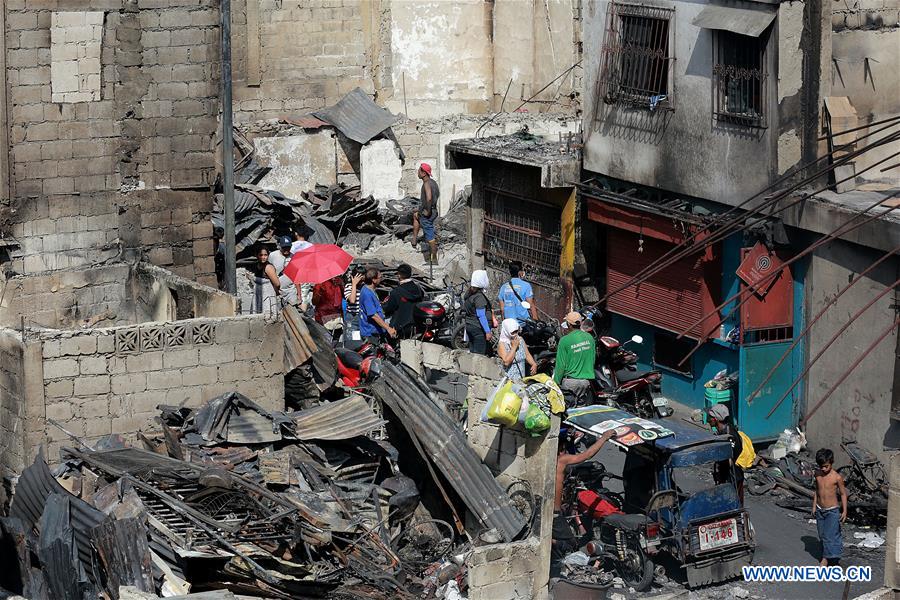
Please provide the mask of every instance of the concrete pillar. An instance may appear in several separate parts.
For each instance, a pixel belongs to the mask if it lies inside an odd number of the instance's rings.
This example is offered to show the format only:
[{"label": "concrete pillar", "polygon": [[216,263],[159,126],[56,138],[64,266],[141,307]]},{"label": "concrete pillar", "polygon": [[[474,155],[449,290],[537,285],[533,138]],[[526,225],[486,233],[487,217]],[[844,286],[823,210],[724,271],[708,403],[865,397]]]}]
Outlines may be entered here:
[{"label": "concrete pillar", "polygon": [[5,41],[5,16],[6,10],[5,3],[0,8],[0,201],[10,198],[10,153],[8,133],[7,106],[6,48]]},{"label": "concrete pillar", "polygon": [[900,453],[895,453],[890,457],[889,476],[890,487],[889,491],[886,536],[886,553],[884,582],[886,587],[900,590],[900,538]]}]

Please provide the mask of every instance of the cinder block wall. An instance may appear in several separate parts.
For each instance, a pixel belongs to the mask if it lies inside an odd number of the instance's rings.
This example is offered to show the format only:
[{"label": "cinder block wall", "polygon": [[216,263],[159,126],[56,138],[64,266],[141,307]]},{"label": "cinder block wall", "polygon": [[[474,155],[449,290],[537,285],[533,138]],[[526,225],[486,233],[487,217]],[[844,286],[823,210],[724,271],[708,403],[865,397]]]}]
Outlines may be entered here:
[{"label": "cinder block wall", "polygon": [[188,277],[215,284],[208,216],[211,205],[210,186],[215,177],[214,148],[218,109],[218,2],[214,0],[180,1],[158,0],[7,0],[5,36],[9,114],[8,119],[11,170],[9,206],[0,206],[2,234],[12,235],[21,245],[8,268],[18,273],[32,273],[99,263],[132,248],[146,251],[150,260]]},{"label": "cinder block wall", "polygon": [[224,392],[238,391],[268,409],[283,409],[283,326],[280,321],[270,322],[258,316],[215,319],[192,319],[170,323],[149,323],[136,326],[96,329],[83,332],[40,332],[43,400],[38,410],[27,413],[30,428],[25,441],[30,454],[26,459],[31,460],[39,444],[48,444],[48,459],[57,460],[59,448],[72,443],[66,433],[48,421],[52,418],[70,432],[90,442],[114,432],[134,441],[137,432],[154,429],[158,404],[197,406]]},{"label": "cinder block wall", "polygon": [[8,329],[0,329],[0,434],[0,464],[3,468],[0,475],[5,476],[13,472],[20,472],[24,465],[25,391],[25,346],[19,333]]},{"label": "cinder block wall", "polygon": [[503,377],[498,360],[462,351],[454,351],[436,344],[405,341],[401,344],[402,361],[421,373],[424,367],[465,374],[468,378],[468,421],[467,434],[470,445],[491,470],[502,487],[506,488],[518,481],[528,482],[537,503],[535,524],[530,536],[518,542],[477,547],[468,560],[469,600],[491,600],[502,598],[527,600],[546,598],[548,593],[557,446],[560,420],[553,416],[550,429],[545,436],[532,437],[519,426],[509,428],[479,421],[486,400]]}]

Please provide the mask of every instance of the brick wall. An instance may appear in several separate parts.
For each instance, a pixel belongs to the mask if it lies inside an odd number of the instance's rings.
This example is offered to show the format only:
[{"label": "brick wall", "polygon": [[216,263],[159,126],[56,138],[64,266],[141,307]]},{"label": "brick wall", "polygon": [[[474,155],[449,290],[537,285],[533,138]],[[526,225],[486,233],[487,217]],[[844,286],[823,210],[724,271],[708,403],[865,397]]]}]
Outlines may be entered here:
[{"label": "brick wall", "polygon": [[11,278],[1,285],[2,293],[0,300],[0,325],[17,328],[23,314],[27,320],[27,326],[59,329],[77,327],[84,324],[112,325],[134,322],[134,312],[130,290],[131,269],[127,264],[86,270],[70,271],[58,271],[46,276],[28,276]]},{"label": "brick wall", "polygon": [[[370,65],[367,59],[364,14],[378,4],[378,0],[313,0],[285,3],[275,0],[259,0],[255,21],[252,13],[248,27],[247,3],[239,2],[232,3],[234,107],[236,121],[272,118],[288,114],[304,114],[336,102],[345,94],[358,86],[370,92],[374,92]],[[258,60],[252,60],[252,53],[257,53]]]},{"label": "brick wall", "polygon": [[49,458],[57,460],[59,447],[72,443],[61,430],[46,421],[52,418],[69,431],[89,442],[111,433],[117,433],[133,439],[138,431],[153,429],[158,404],[197,406],[218,395],[233,390],[242,393],[267,409],[283,409],[283,342],[281,322],[268,323],[260,316],[220,319],[192,319],[169,324],[153,323],[139,326],[99,329],[83,332],[42,334],[44,413],[29,418],[37,419],[39,432],[26,441],[30,449],[41,443],[49,443]]},{"label": "brick wall", "polygon": [[[121,254],[124,247],[150,251],[150,260],[188,276],[214,282],[208,216],[212,200],[208,189],[215,177],[214,150],[218,109],[218,2],[211,0],[10,0],[5,3],[10,157],[10,204],[0,215],[0,235],[9,234],[21,243],[8,268],[23,274],[93,264]],[[95,68],[96,25],[91,25],[89,38],[68,46],[87,26],[76,21],[101,23],[99,90],[68,92],[72,69],[81,69],[80,61],[63,59],[82,52],[86,71]]]},{"label": "brick wall", "polygon": [[9,471],[20,472],[24,465],[25,389],[25,347],[18,332],[7,329],[0,329],[0,470],[0,474],[7,475]]}]

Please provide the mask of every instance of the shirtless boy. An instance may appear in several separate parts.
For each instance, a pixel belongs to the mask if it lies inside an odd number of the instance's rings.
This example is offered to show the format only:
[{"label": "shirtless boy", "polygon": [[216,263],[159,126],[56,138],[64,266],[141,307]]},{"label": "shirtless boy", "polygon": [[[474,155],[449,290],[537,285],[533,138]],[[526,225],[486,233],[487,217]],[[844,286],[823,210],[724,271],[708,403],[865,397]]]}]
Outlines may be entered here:
[{"label": "shirtless boy", "polygon": [[[817,451],[815,459],[818,467],[815,477],[816,488],[813,500],[812,512],[816,520],[818,534],[822,545],[822,555],[821,566],[838,565],[842,554],[842,544],[841,525],[847,518],[847,502],[848,498],[843,477],[833,469],[834,455],[830,449],[823,448]],[[838,493],[841,499],[840,514],[838,510]]]}]

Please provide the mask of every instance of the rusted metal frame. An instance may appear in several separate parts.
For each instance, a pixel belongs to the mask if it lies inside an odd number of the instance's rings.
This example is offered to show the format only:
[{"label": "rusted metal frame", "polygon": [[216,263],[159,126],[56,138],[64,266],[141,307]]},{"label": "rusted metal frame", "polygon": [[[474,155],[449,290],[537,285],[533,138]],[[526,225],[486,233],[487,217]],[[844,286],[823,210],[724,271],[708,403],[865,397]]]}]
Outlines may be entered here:
[{"label": "rusted metal frame", "polygon": [[[745,398],[749,405],[756,396],[798,345],[809,332],[815,324],[825,313],[831,306],[835,304],[840,297],[879,265],[898,252],[900,252],[900,244],[892,250],[881,257],[864,270],[858,274],[844,287],[825,304],[815,316],[811,319],[800,333],[796,335],[793,343],[785,351],[776,363],[769,371],[760,384]],[[767,416],[771,416],[774,411],[774,408]]]},{"label": "rusted metal frame", "polygon": [[785,391],[766,416],[768,419],[787,397],[806,376],[815,364],[841,335],[864,313],[879,300],[900,285],[900,278],[887,287],[874,297],[848,319],[846,323],[831,337],[807,364],[789,388]]},{"label": "rusted metal frame", "polygon": [[817,141],[825,141],[832,135],[835,137],[839,137],[845,134],[857,131],[886,123],[900,124],[900,115],[895,116],[884,119],[837,132],[831,133],[827,133],[816,140]]},{"label": "rusted metal frame", "polygon": [[[883,204],[900,193],[898,191],[880,199],[852,216],[830,232],[778,267],[755,283],[754,287],[758,287],[774,280],[783,270],[820,247],[872,221],[887,215],[899,207],[893,206],[880,213],[868,216],[862,222],[851,224],[871,210]],[[745,296],[735,307],[730,310],[722,320],[726,319],[751,298],[754,292],[750,289],[743,289],[732,295],[695,321],[678,335],[677,339],[681,339],[687,332],[701,324],[707,319],[715,315],[731,302]]]},{"label": "rusted metal frame", "polygon": [[[885,137],[861,149],[846,155],[833,164],[821,169],[812,175],[776,193],[745,214],[738,215],[729,221],[724,218],[790,177],[784,176],[766,188],[720,215],[721,219],[714,220],[671,249],[628,281],[601,297],[593,306],[598,306],[612,296],[646,280],[675,262],[705,249],[711,245],[723,240],[735,231],[751,227],[768,219],[832,187],[830,184],[803,195],[743,226],[740,224],[746,219],[758,214],[765,208],[771,208],[788,195],[813,181],[827,172],[852,160],[861,154],[874,148],[900,139],[900,131]],[[900,154],[896,153],[840,181],[842,182],[851,179]],[[703,237],[702,242],[696,241],[699,237],[725,220],[725,224],[707,236]],[[810,164],[815,164],[827,157],[821,157]]]},{"label": "rusted metal frame", "polygon": [[[875,207],[885,202],[899,193],[898,192],[880,200],[857,214],[824,237],[817,241],[770,273],[757,282],[757,286],[764,284],[773,279],[792,264],[824,245],[845,234],[886,215],[899,207],[891,207],[881,213],[873,215],[854,225],[848,227],[849,223]],[[680,339],[695,327],[714,315],[725,306],[739,297],[744,296],[725,316],[720,318],[717,324],[712,328],[704,332],[693,349],[679,362],[678,366],[683,365],[706,341],[713,331],[752,298],[754,294],[753,290],[748,288],[738,292],[727,299],[701,318],[679,333],[676,339]]]},{"label": "rusted metal frame", "polygon": [[891,326],[884,330],[863,352],[839,378],[826,393],[805,416],[801,420],[801,424],[805,424],[846,379],[865,358],[900,325],[900,317],[897,317]]}]

